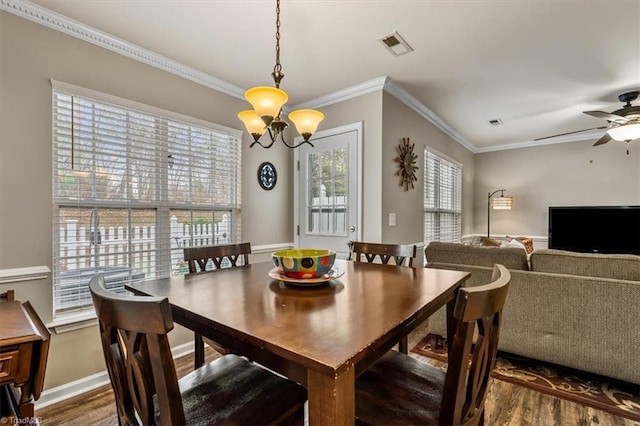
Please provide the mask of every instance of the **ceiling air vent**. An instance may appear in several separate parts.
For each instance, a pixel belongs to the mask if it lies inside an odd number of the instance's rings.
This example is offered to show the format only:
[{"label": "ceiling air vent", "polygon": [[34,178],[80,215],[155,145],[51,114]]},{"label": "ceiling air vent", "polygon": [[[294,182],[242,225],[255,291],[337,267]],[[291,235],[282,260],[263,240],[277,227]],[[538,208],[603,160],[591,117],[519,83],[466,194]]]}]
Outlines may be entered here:
[{"label": "ceiling air vent", "polygon": [[494,119],[488,120],[488,123],[493,126],[500,126],[504,124],[502,120],[498,118],[496,119]]},{"label": "ceiling air vent", "polygon": [[394,32],[377,39],[382,43],[385,48],[391,52],[391,54],[397,57],[413,51],[413,50],[403,38],[396,32]]}]

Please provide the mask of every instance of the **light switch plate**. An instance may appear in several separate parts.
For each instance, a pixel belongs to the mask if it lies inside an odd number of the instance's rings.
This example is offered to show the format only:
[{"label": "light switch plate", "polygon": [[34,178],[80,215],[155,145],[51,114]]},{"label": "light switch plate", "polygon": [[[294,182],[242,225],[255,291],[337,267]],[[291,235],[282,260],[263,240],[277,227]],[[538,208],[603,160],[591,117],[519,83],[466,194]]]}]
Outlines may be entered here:
[{"label": "light switch plate", "polygon": [[388,225],[391,227],[396,226],[396,213],[389,213]]}]

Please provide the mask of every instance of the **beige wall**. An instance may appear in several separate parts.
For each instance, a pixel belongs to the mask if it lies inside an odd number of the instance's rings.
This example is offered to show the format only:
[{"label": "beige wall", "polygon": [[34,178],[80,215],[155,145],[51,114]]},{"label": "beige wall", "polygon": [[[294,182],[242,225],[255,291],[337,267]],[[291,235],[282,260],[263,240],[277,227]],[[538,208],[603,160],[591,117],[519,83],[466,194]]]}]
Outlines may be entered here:
[{"label": "beige wall", "polygon": [[[548,206],[608,205],[640,205],[640,144],[637,140],[629,145],[623,142],[612,141],[605,145],[593,147],[593,141],[576,142],[501,151],[476,155],[476,169],[474,215],[474,228],[476,233],[486,234],[487,204],[487,192],[499,189],[507,189],[506,195],[514,196],[514,205],[512,211],[491,211],[491,235],[521,235],[546,237],[548,232]],[[627,146],[631,151],[626,155]]]},{"label": "beige wall", "polygon": [[[244,101],[210,89],[7,13],[0,12],[0,63],[1,69],[0,98],[0,269],[40,266],[52,267],[52,174],[51,93],[50,78],[231,127],[241,129],[243,124],[236,118],[236,113],[247,106]],[[266,150],[259,148],[248,149],[249,139],[244,135],[242,190],[243,210],[242,219],[244,240],[255,245],[292,242],[291,151],[280,146]],[[53,336],[45,387],[50,388],[103,370],[104,366],[98,343],[96,326]],[[49,279],[0,285],[0,291],[13,287],[19,300],[30,300],[45,322],[52,320],[52,287]],[[257,167],[263,161],[272,161],[279,173],[276,189],[263,192],[256,180]],[[190,334],[177,330],[173,335],[174,344],[186,342]],[[280,218],[265,227],[263,218]]]},{"label": "beige wall", "polygon": [[[476,175],[473,153],[441,131],[428,121],[393,96],[385,92],[383,99],[382,160],[381,164],[382,178],[382,241],[390,243],[414,243],[423,241],[424,183],[424,147],[430,147],[462,164],[463,172],[462,203],[462,234],[472,233],[473,227],[473,210],[474,188],[473,183]],[[400,179],[396,174],[399,164],[393,160],[398,156],[397,148],[405,136],[415,145],[415,152],[418,157],[416,163],[418,167],[416,175],[418,179],[414,189],[406,191],[400,185]],[[388,213],[396,213],[396,226],[390,227],[388,223]]]}]

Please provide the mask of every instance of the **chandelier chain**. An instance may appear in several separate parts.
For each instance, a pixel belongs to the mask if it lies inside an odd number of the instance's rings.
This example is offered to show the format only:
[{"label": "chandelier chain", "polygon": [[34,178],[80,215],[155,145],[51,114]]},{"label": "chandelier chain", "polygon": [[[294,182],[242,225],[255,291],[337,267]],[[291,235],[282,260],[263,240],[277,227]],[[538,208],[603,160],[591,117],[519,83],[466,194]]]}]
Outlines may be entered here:
[{"label": "chandelier chain", "polygon": [[[276,63],[274,67],[274,75],[277,76],[281,75],[282,67],[280,63],[280,0],[277,0],[276,5]],[[279,88],[279,81],[280,80],[276,79],[276,88]]]}]

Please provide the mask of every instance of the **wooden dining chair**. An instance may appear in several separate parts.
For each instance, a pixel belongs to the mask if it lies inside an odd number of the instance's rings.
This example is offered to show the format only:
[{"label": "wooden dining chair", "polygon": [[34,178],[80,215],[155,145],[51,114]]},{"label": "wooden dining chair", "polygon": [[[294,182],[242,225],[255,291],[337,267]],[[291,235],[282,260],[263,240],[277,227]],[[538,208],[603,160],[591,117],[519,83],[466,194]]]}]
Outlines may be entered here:
[{"label": "wooden dining chair", "polygon": [[4,293],[0,293],[0,302],[5,301],[14,301],[15,299],[14,290],[8,290]]},{"label": "wooden dining chair", "polygon": [[[207,246],[185,248],[183,252],[184,259],[188,264],[189,270],[189,274],[210,272],[224,267],[226,261],[229,267],[234,267],[249,264],[249,255],[251,252],[251,243],[240,243],[236,244]],[[213,348],[218,352],[224,355],[230,353],[228,349],[216,342],[203,336],[199,333],[195,331],[194,336],[194,368],[198,368],[204,364],[205,360],[205,343]],[[207,264],[212,264],[212,269],[207,270]],[[242,259],[241,263],[237,262]]]},{"label": "wooden dining chair", "polygon": [[396,265],[413,267],[413,262],[416,257],[417,245],[403,245],[360,242],[355,241],[352,246],[353,260],[357,262],[362,261],[362,255],[370,263],[375,263],[377,259],[383,264],[388,264],[392,258]]},{"label": "wooden dining chair", "polygon": [[89,287],[98,318],[104,356],[115,397],[119,425],[182,425],[253,424],[303,424],[306,390],[301,386],[277,375],[236,355],[225,355],[192,372],[178,381],[167,334],[174,328],[171,309],[167,298],[132,296],[113,293],[106,289],[104,279],[100,274],[91,279]]},{"label": "wooden dining chair", "polygon": [[[248,256],[251,252],[251,243],[240,243],[236,244],[193,247],[184,248],[183,252],[184,256],[184,260],[188,263],[189,273],[207,272],[207,263],[211,262],[212,270],[221,269],[224,265],[225,259],[231,267],[249,264],[249,258]],[[238,264],[239,259],[242,259],[242,263]]]},{"label": "wooden dining chair", "polygon": [[[454,310],[455,332],[448,356],[448,364],[446,373],[426,363],[396,351],[390,351],[361,375],[356,382],[356,421],[361,424],[406,425],[410,424],[433,425],[484,425],[484,404],[489,384],[491,371],[495,364],[503,307],[507,297],[511,275],[503,265],[495,265],[491,283],[481,286],[459,289]],[[477,329],[478,333],[474,343],[474,333]]]},{"label": "wooden dining chair", "polygon": [[[416,245],[406,245],[388,244],[361,242],[353,241],[352,248],[353,260],[361,263],[363,255],[367,263],[374,263],[378,260],[383,264],[388,264],[391,259],[399,266],[405,266],[412,267],[416,255],[417,249]],[[408,354],[408,337],[404,336],[399,343],[399,350],[403,353]]]}]

